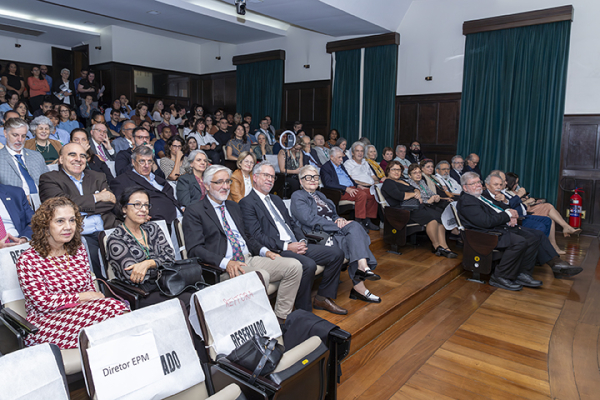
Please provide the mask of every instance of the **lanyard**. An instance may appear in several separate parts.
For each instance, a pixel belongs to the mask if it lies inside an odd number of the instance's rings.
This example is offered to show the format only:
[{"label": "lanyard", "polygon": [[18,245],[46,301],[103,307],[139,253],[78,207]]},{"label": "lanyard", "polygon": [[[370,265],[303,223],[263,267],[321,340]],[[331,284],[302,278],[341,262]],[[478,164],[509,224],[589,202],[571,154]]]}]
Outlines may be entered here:
[{"label": "lanyard", "polygon": [[[123,224],[123,225],[128,232],[129,232],[136,242],[142,249],[144,253],[146,256],[146,260],[150,260],[150,255],[149,248],[145,246],[141,243],[138,240],[124,223]],[[148,243],[147,239],[144,237],[144,233],[143,229],[139,228],[142,234],[142,240],[143,240],[147,243]]]}]

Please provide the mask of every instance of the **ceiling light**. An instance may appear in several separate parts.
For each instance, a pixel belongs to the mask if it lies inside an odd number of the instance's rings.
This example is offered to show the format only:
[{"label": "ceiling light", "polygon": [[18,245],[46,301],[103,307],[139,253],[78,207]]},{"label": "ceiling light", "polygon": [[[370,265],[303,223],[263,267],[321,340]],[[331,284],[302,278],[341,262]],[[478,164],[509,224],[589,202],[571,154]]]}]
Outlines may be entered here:
[{"label": "ceiling light", "polygon": [[148,11],[147,13],[152,15],[156,15],[160,14],[160,12],[155,10],[150,10],[152,11]]},{"label": "ceiling light", "polygon": [[14,20],[18,20],[26,22],[35,22],[57,27],[88,32],[96,33],[97,29],[93,27],[89,26],[56,20],[41,18],[29,15],[17,13],[8,10],[0,9],[0,16],[4,16]]}]

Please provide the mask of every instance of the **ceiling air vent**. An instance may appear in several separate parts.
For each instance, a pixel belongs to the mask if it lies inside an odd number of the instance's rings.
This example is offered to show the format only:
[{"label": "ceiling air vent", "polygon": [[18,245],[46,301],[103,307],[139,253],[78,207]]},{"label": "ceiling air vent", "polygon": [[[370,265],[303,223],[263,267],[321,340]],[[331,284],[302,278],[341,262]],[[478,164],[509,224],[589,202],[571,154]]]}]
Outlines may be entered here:
[{"label": "ceiling air vent", "polygon": [[44,31],[35,30],[9,25],[4,24],[0,24],[0,31],[8,32],[25,35],[32,36],[39,36],[45,33]]}]

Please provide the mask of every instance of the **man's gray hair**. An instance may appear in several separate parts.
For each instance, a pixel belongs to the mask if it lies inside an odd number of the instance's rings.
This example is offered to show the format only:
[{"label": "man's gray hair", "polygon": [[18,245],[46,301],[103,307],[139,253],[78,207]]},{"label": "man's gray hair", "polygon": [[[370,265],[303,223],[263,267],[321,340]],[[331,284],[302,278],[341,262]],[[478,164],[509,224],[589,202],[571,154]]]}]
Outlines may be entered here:
[{"label": "man's gray hair", "polygon": [[460,155],[456,155],[452,157],[451,162],[454,163],[457,159],[461,158],[460,159],[464,161],[464,158]]},{"label": "man's gray hair", "polygon": [[333,155],[334,157],[336,153],[340,153],[340,154],[344,155],[344,151],[339,147],[337,146],[335,146],[331,148],[329,153],[330,159]]},{"label": "man's gray hair", "polygon": [[460,180],[461,186],[465,186],[469,180],[473,179],[477,178],[476,179],[480,180],[480,176],[477,173],[473,172],[467,172],[462,175]]},{"label": "man's gray hair", "polygon": [[368,155],[370,148],[374,148],[376,153],[374,160],[376,160],[378,153],[376,147],[373,145],[370,144],[366,146],[365,151],[365,157],[368,158],[370,158],[366,155]]},{"label": "man's gray hair", "polygon": [[121,127],[121,131],[125,125],[128,124],[134,124],[135,127],[136,125],[136,123],[134,121],[130,120],[125,120],[127,121],[123,121]]},{"label": "man's gray hair", "polygon": [[209,186],[212,180],[214,175],[218,172],[222,171],[226,171],[231,178],[232,170],[222,165],[210,165],[206,170],[203,175],[203,179],[204,183],[207,187]]},{"label": "man's gray hair", "polygon": [[300,169],[298,173],[299,178],[302,179],[308,172],[310,170],[314,171],[318,175],[319,175],[319,171],[314,166],[310,165],[306,165],[301,168]]},{"label": "man's gray hair", "polygon": [[261,173],[263,168],[269,166],[275,171],[275,167],[270,162],[266,161],[261,161],[263,162],[258,163],[253,167],[252,174],[257,174]]},{"label": "man's gray hair", "polygon": [[70,70],[67,68],[63,68],[62,70],[61,68],[60,74],[61,74],[65,71],[69,72],[70,75]]},{"label": "man's gray hair", "polygon": [[366,146],[367,146],[371,144],[370,140],[366,137],[364,136],[362,137],[357,141],[363,142],[362,143]]},{"label": "man's gray hair", "polygon": [[397,153],[399,149],[404,148],[406,151],[406,146],[404,145],[398,144],[400,145],[397,145],[395,150]]},{"label": "man's gray hair", "polygon": [[29,126],[26,121],[20,118],[10,118],[5,121],[4,128],[6,133],[9,133],[16,129],[23,127],[26,127],[27,130],[29,130]]},{"label": "man's gray hair", "polygon": [[153,151],[150,147],[143,145],[144,146],[139,146],[135,148],[132,152],[132,160],[133,160],[137,161],[139,157],[144,156],[153,156]]},{"label": "man's gray hair", "polygon": [[442,165],[446,165],[450,166],[449,162],[444,160],[443,160],[439,162],[438,163],[435,168],[436,168],[436,170],[442,169],[441,168]]},{"label": "man's gray hair", "polygon": [[351,154],[354,154],[355,148],[359,146],[360,146],[364,149],[363,150],[365,149],[365,145],[364,143],[360,141],[357,141],[353,143],[351,147]]},{"label": "man's gray hair", "polygon": [[52,122],[48,117],[41,115],[32,120],[29,126],[30,132],[35,135],[36,129],[37,131],[38,126],[43,125],[47,125],[51,133],[54,129],[54,126]]},{"label": "man's gray hair", "polygon": [[[498,170],[494,171],[493,171],[486,177],[485,182],[485,184],[489,184],[491,183],[491,179],[494,177],[498,178],[502,180],[502,178],[498,173],[497,174]],[[495,172],[497,173],[494,173]]]},{"label": "man's gray hair", "polygon": [[209,162],[207,154],[202,150],[193,150],[188,157],[188,160],[190,163],[193,162],[198,154],[202,154],[206,157],[208,162]]},{"label": "man's gray hair", "polygon": [[490,175],[497,176],[501,178],[501,174],[504,174],[504,171],[500,170],[494,170],[490,172]]},{"label": "man's gray hair", "polygon": [[[103,123],[96,123],[92,124],[90,131],[90,133],[92,129],[93,130],[97,129],[96,126],[102,126],[106,127],[107,126]],[[107,132],[108,134],[108,129]]]}]

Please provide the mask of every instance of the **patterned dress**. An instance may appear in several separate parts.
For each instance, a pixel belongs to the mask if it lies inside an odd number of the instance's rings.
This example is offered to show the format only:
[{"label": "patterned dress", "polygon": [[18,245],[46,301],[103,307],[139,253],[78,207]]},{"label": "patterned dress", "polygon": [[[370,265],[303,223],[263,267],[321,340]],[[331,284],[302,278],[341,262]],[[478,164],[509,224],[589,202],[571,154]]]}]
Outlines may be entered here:
[{"label": "patterned dress", "polygon": [[39,332],[34,335],[28,335],[24,343],[28,346],[44,343],[53,343],[62,349],[77,348],[79,331],[83,328],[122,314],[128,311],[126,305],[119,301],[111,298],[98,299],[79,304],[79,293],[84,292],[96,291],[91,278],[89,263],[85,248],[82,244],[74,257],[65,256],[54,258],[43,258],[32,248],[24,252],[19,259],[17,265],[17,272],[21,288],[24,294],[28,320],[39,328]]}]

